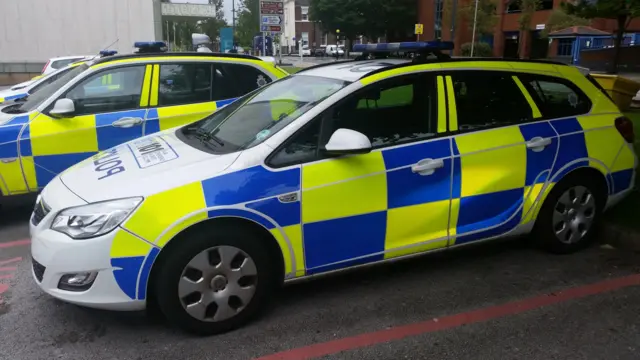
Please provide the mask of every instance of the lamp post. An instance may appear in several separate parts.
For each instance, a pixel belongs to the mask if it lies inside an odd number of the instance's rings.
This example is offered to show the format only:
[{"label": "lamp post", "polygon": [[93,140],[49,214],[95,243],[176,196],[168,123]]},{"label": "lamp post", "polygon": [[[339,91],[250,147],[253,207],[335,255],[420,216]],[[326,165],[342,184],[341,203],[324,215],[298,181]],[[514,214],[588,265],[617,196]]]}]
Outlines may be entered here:
[{"label": "lamp post", "polygon": [[339,55],[339,39],[340,29],[336,29],[336,50],[335,48],[336,56],[336,61],[338,61]]},{"label": "lamp post", "polygon": [[478,9],[478,0],[475,0],[475,5],[474,16],[472,34],[472,39],[470,53],[470,57],[473,57],[474,53],[475,38],[476,30],[477,17]]}]

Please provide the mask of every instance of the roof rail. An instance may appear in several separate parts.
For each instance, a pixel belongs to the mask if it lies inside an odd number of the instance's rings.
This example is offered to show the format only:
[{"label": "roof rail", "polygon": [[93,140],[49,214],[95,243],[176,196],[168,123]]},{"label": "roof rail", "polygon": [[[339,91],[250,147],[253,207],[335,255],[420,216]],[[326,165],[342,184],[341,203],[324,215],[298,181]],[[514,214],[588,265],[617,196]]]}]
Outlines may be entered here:
[{"label": "roof rail", "polygon": [[166,57],[170,56],[175,57],[215,57],[232,58],[263,61],[265,60],[255,56],[240,54],[221,53],[211,52],[160,52],[158,53],[139,53],[115,55],[104,57],[96,60],[95,64],[108,62],[117,60],[128,59],[143,58],[151,56],[158,57]]},{"label": "roof rail", "polygon": [[294,74],[298,74],[300,73],[308,70],[315,69],[327,66],[356,61],[356,59],[347,59],[349,60],[333,61],[319,64],[303,68]]}]

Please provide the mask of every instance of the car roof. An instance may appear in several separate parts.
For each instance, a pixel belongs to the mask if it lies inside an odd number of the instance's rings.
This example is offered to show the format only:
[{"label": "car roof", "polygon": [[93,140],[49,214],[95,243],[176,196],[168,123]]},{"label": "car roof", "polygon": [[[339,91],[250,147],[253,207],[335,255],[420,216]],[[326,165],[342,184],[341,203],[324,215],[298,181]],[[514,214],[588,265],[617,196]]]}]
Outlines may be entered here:
[{"label": "car roof", "polygon": [[67,56],[50,58],[49,61],[54,62],[54,61],[65,60],[80,58],[88,58],[96,55],[76,55],[74,56]]},{"label": "car roof", "polygon": [[409,63],[410,59],[389,58],[390,59],[359,60],[355,61],[353,60],[339,61],[329,65],[323,64],[317,67],[311,67],[300,72],[301,75],[316,76],[344,80],[351,82],[356,81],[368,73],[391,66],[396,66],[402,64]]},{"label": "car roof", "polygon": [[200,52],[191,51],[187,52],[155,52],[143,53],[121,54],[103,57],[95,60],[93,65],[105,63],[120,60],[130,60],[133,62],[139,59],[157,58],[161,59],[165,57],[203,57],[203,59],[208,58],[231,58],[249,60],[264,62],[264,60],[258,57],[249,55],[213,52]]}]

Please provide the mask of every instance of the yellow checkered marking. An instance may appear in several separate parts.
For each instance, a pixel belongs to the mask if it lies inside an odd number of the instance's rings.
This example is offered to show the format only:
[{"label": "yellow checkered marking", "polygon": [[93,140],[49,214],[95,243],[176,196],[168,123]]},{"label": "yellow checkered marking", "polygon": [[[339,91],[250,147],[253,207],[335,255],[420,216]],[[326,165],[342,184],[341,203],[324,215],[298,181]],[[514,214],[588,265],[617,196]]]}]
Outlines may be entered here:
[{"label": "yellow checkered marking", "polygon": [[527,159],[525,141],[517,126],[461,135],[456,138],[456,143],[461,156],[461,187],[461,197],[504,191],[524,187],[526,179],[526,163]]},{"label": "yellow checkered marking", "polygon": [[277,241],[283,255],[285,266],[285,273],[289,274],[293,272],[293,263],[288,245],[285,236],[288,240],[293,250],[296,267],[294,275],[297,277],[305,275],[305,269],[303,245],[302,234],[302,226],[298,224],[296,225],[292,225],[281,228],[275,228],[270,230],[271,233]]},{"label": "yellow checkered marking", "polygon": [[200,182],[195,182],[152,195],[146,198],[139,209],[137,209],[133,215],[124,225],[127,229],[150,242],[157,242],[157,246],[162,246],[174,235],[188,226],[202,219],[197,216],[206,218],[206,213],[192,217],[170,230],[170,234],[165,234],[162,239],[158,239],[162,232],[177,221],[187,215],[197,211],[205,209],[206,205],[202,187]]},{"label": "yellow checkered marking", "polygon": [[73,118],[59,119],[55,119],[40,113],[36,118],[32,120],[29,126],[32,150],[33,156],[48,155],[67,154],[89,152],[98,152],[98,141],[96,129],[95,115],[78,116]]},{"label": "yellow checkered marking", "polygon": [[[385,244],[385,258],[391,258],[435,249],[447,246],[447,241],[449,218],[449,208],[450,200],[446,200],[392,209],[388,210],[387,215],[387,222]],[[436,239],[440,240],[413,247],[402,248],[427,241]],[[423,221],[428,218],[430,221]]]},{"label": "yellow checkered marking", "polygon": [[25,193],[29,191],[23,177],[21,164],[19,159],[17,158],[11,162],[0,162],[0,172],[3,181],[0,181],[0,186],[3,195]]},{"label": "yellow checkered marking", "polygon": [[117,230],[112,243],[110,251],[110,258],[121,257],[127,257],[146,256],[150,251],[152,246],[148,243],[140,239],[128,232],[123,230]]},{"label": "yellow checkered marking", "polygon": [[449,243],[450,246],[455,244],[456,237],[457,233],[457,228],[460,206],[460,201],[459,197],[454,199],[451,199],[450,204],[451,208],[450,212],[449,227],[449,234],[450,238]]},{"label": "yellow checkered marking", "polygon": [[555,184],[556,183],[547,183],[545,188],[545,184],[540,183],[525,187],[524,190],[524,198],[521,224],[525,224],[536,219],[541,207],[549,193]]},{"label": "yellow checkered marking", "polygon": [[215,102],[207,102],[207,103],[180,105],[166,107],[162,107],[157,109],[159,120],[160,131],[200,120],[214,112],[215,112],[217,107]]},{"label": "yellow checkered marking", "polygon": [[438,76],[437,79],[438,103],[438,133],[447,132],[447,111],[445,91],[444,81],[442,76]]},{"label": "yellow checkered marking", "polygon": [[458,129],[457,109],[456,105],[455,94],[454,88],[451,76],[446,76],[446,83],[448,98],[449,123],[449,131],[457,131]]},{"label": "yellow checkered marking", "polygon": [[159,69],[159,65],[153,65],[152,79],[151,86],[151,91],[149,103],[150,106],[157,106],[158,102],[159,90],[159,75],[160,71]]},{"label": "yellow checkered marking", "polygon": [[153,66],[151,65],[147,65],[145,71],[144,79],[142,87],[141,97],[140,100],[140,105],[141,107],[145,107],[148,105],[149,101],[149,96],[151,84],[151,79],[153,70]]},{"label": "yellow checkered marking", "polygon": [[339,218],[386,210],[387,206],[387,185],[384,161],[380,151],[367,154],[336,159],[303,166],[302,179],[302,218],[305,223]]}]

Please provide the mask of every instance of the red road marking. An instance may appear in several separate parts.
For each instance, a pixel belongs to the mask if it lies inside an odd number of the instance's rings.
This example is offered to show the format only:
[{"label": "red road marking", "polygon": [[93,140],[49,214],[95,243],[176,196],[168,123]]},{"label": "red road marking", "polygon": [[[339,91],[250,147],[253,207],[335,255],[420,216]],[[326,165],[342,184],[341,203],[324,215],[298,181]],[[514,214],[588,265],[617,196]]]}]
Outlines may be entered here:
[{"label": "red road marking", "polygon": [[0,261],[0,266],[7,265],[12,263],[21,261],[23,259],[20,257],[16,257],[14,258]]},{"label": "red road marking", "polygon": [[15,267],[0,267],[0,271],[14,271],[18,269]]},{"label": "red road marking", "polygon": [[552,293],[498,305],[434,319],[422,322],[394,327],[389,329],[353,336],[285,351],[255,359],[259,360],[268,360],[309,359],[334,354],[345,351],[400,339],[425,333],[438,331],[473,323],[485,321],[503,316],[517,314],[534,309],[570,300],[615,290],[626,287],[640,285],[640,274],[632,275],[603,281],[596,283],[570,288],[556,293]]},{"label": "red road marking", "polygon": [[[1,284],[0,282],[0,295],[4,293],[5,291],[9,289],[9,285],[5,284]],[[1,303],[1,298],[0,301]]]},{"label": "red road marking", "polygon": [[13,279],[14,275],[12,274],[8,274],[10,275],[0,275],[0,280],[5,279]]},{"label": "red road marking", "polygon": [[25,240],[21,240],[6,242],[0,242],[0,248],[6,248],[19,246],[28,245],[32,242],[28,239],[23,239]]}]

